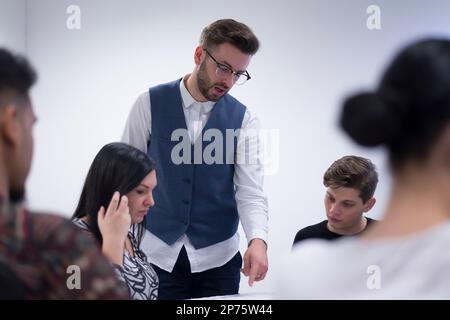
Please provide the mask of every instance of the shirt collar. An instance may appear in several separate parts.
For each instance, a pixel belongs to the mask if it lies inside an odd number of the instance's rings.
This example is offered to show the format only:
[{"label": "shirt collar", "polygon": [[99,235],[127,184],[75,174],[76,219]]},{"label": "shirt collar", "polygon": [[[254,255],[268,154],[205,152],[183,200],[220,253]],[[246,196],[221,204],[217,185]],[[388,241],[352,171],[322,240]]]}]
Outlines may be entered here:
[{"label": "shirt collar", "polygon": [[186,110],[190,108],[194,105],[196,104],[200,106],[203,106],[203,109],[205,113],[209,113],[213,108],[216,102],[212,101],[200,102],[195,100],[191,95],[187,89],[185,85],[185,80],[186,80],[188,76],[185,76],[180,82],[180,90],[183,106]]}]

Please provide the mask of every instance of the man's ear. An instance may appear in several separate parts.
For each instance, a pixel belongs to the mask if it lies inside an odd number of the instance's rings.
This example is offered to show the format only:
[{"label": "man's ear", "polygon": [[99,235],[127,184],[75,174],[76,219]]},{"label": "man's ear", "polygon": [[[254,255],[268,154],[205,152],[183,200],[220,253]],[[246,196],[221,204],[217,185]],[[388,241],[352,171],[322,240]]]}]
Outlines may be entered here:
[{"label": "man's ear", "polygon": [[18,144],[19,137],[20,133],[20,127],[18,119],[18,112],[17,108],[13,105],[8,105],[1,108],[0,111],[0,134],[3,141],[6,145]]},{"label": "man's ear", "polygon": [[202,56],[203,54],[203,47],[201,46],[197,46],[196,50],[195,48],[194,59],[195,63],[197,66],[200,65]]},{"label": "man's ear", "polygon": [[373,196],[371,199],[367,200],[364,206],[364,212],[367,212],[371,210],[375,204],[376,202],[376,200]]}]

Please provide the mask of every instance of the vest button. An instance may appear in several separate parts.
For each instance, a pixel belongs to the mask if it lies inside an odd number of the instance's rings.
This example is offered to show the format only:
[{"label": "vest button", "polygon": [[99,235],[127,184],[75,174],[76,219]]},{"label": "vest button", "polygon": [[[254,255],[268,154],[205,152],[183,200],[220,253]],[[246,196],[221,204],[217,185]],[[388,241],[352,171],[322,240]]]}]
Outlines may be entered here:
[{"label": "vest button", "polygon": [[185,205],[189,205],[190,203],[190,201],[186,199],[182,200],[182,201]]},{"label": "vest button", "polygon": [[190,184],[191,182],[192,181],[188,178],[186,178],[182,180],[187,184]]}]

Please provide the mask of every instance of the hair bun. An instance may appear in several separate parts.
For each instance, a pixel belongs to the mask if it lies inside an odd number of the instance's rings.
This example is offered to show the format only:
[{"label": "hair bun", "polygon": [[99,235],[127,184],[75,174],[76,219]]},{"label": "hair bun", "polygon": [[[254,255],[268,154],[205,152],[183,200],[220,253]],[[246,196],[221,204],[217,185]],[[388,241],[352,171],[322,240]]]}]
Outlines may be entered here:
[{"label": "hair bun", "polygon": [[359,144],[364,146],[373,147],[386,144],[393,140],[399,130],[399,126],[396,120],[395,114],[392,110],[391,105],[386,103],[377,93],[362,93],[351,97],[346,100],[343,106],[340,122],[343,129]]}]

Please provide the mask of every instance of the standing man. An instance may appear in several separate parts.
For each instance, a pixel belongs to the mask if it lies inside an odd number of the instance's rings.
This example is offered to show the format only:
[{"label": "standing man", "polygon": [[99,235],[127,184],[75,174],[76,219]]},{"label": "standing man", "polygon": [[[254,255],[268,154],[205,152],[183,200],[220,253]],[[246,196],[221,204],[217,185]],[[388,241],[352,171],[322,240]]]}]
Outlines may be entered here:
[{"label": "standing man", "polygon": [[323,184],[327,188],[324,201],[327,219],[317,224],[306,227],[300,230],[296,235],[294,241],[294,245],[304,240],[313,238],[317,239],[334,240],[344,236],[349,236],[358,235],[365,231],[375,220],[365,217],[364,214],[370,211],[373,207],[376,201],[374,195],[378,181],[378,175],[375,167],[369,159],[351,155],[340,158],[335,161],[326,171],[323,178]]},{"label": "standing man", "polygon": [[[153,87],[139,96],[132,109],[126,125],[122,140],[148,153],[158,164],[157,176],[159,184],[154,193],[155,205],[147,216],[147,232],[142,244],[156,270],[160,281],[159,299],[181,299],[234,294],[238,294],[242,261],[239,249],[238,223],[240,218],[248,241],[248,247],[244,255],[243,274],[249,277],[249,285],[264,279],[268,269],[267,249],[268,217],[267,199],[263,191],[263,170],[261,162],[251,163],[241,160],[253,158],[258,149],[258,139],[242,133],[259,130],[259,123],[254,114],[227,92],[236,84],[241,85],[251,78],[247,70],[252,57],[258,51],[259,41],[247,25],[231,19],[222,19],[214,22],[204,29],[194,55],[195,68],[192,73],[172,82]],[[211,138],[206,137],[208,132],[220,133],[223,139],[222,149],[215,152],[215,156],[222,155],[233,161],[200,161],[190,154],[206,153]],[[174,158],[174,133],[184,129],[190,148],[184,149],[182,163]],[[237,152],[230,151],[224,137],[230,129],[242,134],[235,135],[232,145]]]}]

